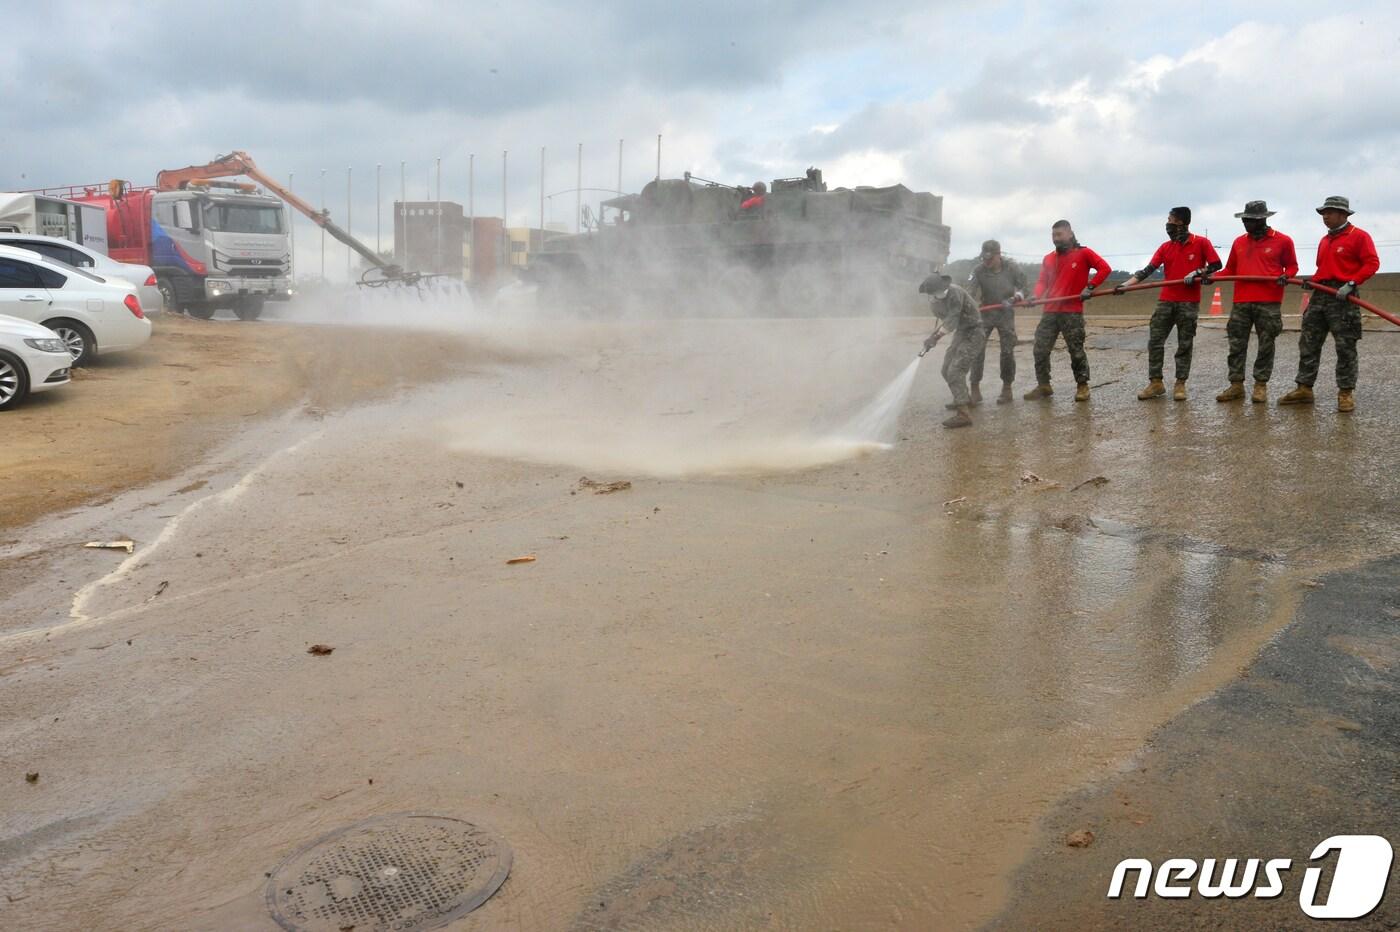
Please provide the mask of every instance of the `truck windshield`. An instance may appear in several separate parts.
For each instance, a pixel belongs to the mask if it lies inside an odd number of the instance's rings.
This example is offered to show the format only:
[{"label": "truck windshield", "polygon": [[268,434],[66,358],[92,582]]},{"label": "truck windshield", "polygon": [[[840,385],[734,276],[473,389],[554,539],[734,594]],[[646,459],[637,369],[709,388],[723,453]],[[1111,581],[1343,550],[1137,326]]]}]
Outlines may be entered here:
[{"label": "truck windshield", "polygon": [[222,232],[268,234],[278,234],[283,232],[282,211],[279,207],[232,204],[209,203],[204,206],[203,215],[205,227],[211,230]]}]

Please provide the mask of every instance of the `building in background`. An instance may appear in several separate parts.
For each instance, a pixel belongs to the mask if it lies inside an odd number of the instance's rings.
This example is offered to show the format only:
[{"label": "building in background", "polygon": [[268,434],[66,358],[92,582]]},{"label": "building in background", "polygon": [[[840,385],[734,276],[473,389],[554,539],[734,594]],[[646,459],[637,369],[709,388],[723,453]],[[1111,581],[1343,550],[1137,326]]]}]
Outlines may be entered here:
[{"label": "building in background", "polygon": [[394,261],[407,270],[463,277],[463,252],[467,229],[466,218],[461,204],[449,201],[396,201],[394,205]]},{"label": "building in background", "polygon": [[393,261],[408,270],[449,275],[480,285],[490,285],[503,278],[513,279],[515,272],[528,267],[531,256],[539,251],[546,240],[566,234],[563,224],[551,224],[549,229],[522,227],[505,229],[501,219],[494,217],[466,217],[460,204],[448,201],[410,201],[394,203],[394,242]]},{"label": "building in background", "polygon": [[508,233],[510,244],[509,263],[512,268],[517,270],[529,267],[531,257],[539,252],[546,241],[557,236],[566,235],[567,231],[564,224],[548,224],[545,229],[525,227],[517,227],[509,228]]}]

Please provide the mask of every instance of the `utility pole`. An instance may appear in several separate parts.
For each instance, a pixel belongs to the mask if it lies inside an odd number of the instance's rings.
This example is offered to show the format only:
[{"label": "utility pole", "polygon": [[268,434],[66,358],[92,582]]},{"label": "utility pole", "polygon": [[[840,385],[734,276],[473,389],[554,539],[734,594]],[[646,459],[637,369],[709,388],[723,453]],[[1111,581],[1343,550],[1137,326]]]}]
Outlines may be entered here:
[{"label": "utility pole", "polygon": [[[347,166],[347,200],[346,229],[353,237],[352,218],[352,166]],[[346,255],[347,281],[353,281],[353,250],[346,244]]]},{"label": "utility pole", "polygon": [[468,248],[470,256],[468,267],[468,280],[474,282],[476,262],[475,241],[474,192],[474,152],[469,157],[468,200]]},{"label": "utility pole", "polygon": [[437,226],[436,231],[435,262],[432,271],[436,273],[442,271],[442,212],[441,189],[441,157],[436,157],[436,220]]},{"label": "utility pole", "polygon": [[[326,236],[325,228],[322,224],[321,229],[321,252],[320,273],[323,283],[325,278],[325,258]],[[320,173],[321,187],[321,212],[324,218],[327,213],[326,202],[326,187],[325,178],[327,170],[323,168]]]},{"label": "utility pole", "polygon": [[[295,217],[293,212],[287,211],[289,229],[290,247],[288,270],[289,287],[294,286],[295,280]],[[294,172],[288,174],[288,190],[293,191]]]},{"label": "utility pole", "polygon": [[508,150],[503,150],[502,163],[502,248],[503,264],[508,271],[510,263],[510,241],[508,223],[508,179],[507,164]]}]

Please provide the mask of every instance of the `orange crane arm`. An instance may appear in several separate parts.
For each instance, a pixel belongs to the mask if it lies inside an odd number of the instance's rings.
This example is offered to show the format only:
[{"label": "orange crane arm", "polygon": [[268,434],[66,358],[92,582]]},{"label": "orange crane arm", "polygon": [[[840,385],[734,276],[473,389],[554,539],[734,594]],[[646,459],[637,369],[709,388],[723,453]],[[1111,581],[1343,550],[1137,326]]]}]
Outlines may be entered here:
[{"label": "orange crane arm", "polygon": [[245,175],[255,180],[324,229],[336,239],[351,248],[391,278],[405,277],[400,267],[388,263],[348,232],[331,222],[328,210],[319,210],[262,172],[248,153],[236,150],[204,165],[162,171],[157,174],[157,188],[162,191],[179,190],[187,187],[191,182]]}]

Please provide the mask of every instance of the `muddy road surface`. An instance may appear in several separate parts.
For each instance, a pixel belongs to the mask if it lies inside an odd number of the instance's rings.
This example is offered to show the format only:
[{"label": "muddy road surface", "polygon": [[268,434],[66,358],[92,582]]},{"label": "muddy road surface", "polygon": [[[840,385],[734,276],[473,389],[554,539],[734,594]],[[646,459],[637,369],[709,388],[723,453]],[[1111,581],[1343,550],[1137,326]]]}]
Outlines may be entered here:
[{"label": "muddy road surface", "polygon": [[[1215,404],[1224,369],[1223,331],[1201,331],[1190,401],[1135,401],[1145,371],[1143,328],[1093,331],[1094,400],[1076,405],[1062,351],[1051,402],[978,407],[971,430],[939,429],[948,395],[930,356],[888,450],[841,429],[906,363],[929,328],[926,321],[717,322],[569,325],[521,324],[472,336],[496,355],[464,376],[358,408],[266,420],[181,474],[14,532],[0,562],[0,926],[31,929],[275,929],[262,898],[267,872],[306,841],[361,818],[392,812],[441,813],[487,826],[515,851],[506,885],[454,928],[972,928],[994,920],[1013,898],[1012,880],[1062,799],[1130,769],[1153,732],[1239,677],[1295,616],[1313,581],[1399,548],[1400,338],[1366,334],[1357,412],[1338,416],[1327,374],[1314,409]],[[83,550],[81,542],[121,534],[137,541],[134,555]],[[1283,337],[1274,395],[1289,385],[1297,350]],[[1192,819],[1190,800],[1163,800],[1158,818]],[[1021,391],[1030,383],[1028,346],[1021,347]]]}]

